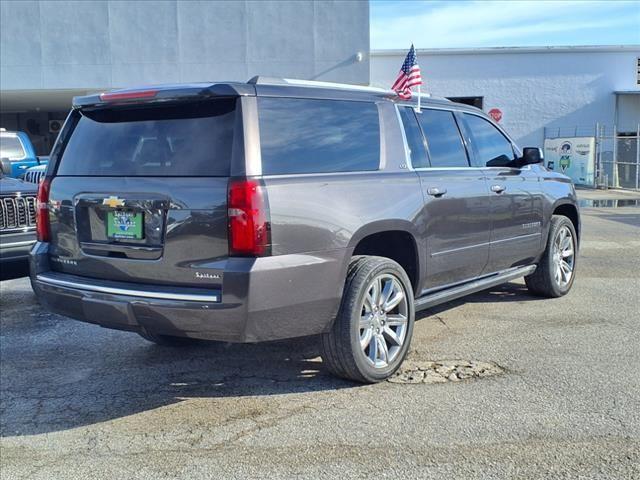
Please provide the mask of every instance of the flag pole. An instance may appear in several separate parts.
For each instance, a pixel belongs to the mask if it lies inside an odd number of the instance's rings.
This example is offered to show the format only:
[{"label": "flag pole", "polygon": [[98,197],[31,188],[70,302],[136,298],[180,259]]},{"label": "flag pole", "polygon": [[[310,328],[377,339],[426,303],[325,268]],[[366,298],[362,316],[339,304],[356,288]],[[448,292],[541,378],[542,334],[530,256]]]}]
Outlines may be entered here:
[{"label": "flag pole", "polygon": [[[418,89],[418,102],[417,113],[421,113],[421,83],[417,85]],[[416,64],[418,62],[417,55],[415,56],[415,60]],[[413,48],[414,45],[412,41],[412,43],[412,50],[414,47]]]}]

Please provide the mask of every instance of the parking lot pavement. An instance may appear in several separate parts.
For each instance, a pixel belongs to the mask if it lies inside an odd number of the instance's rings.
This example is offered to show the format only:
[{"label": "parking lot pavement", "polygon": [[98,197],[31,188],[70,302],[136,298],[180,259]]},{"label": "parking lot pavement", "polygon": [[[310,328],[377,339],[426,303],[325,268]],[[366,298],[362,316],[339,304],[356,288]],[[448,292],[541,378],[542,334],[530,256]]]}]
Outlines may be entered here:
[{"label": "parking lot pavement", "polygon": [[148,343],[134,334],[107,330],[46,313],[39,307],[26,279],[1,282],[0,473],[1,479],[106,478],[349,478],[579,478],[640,479],[640,279],[640,207],[583,209],[583,239],[576,282],[569,296],[548,301],[529,296],[520,281],[427,311],[417,323],[409,360],[415,364],[440,360],[472,360],[495,364],[504,372],[478,379],[427,384],[384,383],[365,387],[332,378],[325,372],[312,339],[257,345],[204,344],[190,350],[163,348]]}]

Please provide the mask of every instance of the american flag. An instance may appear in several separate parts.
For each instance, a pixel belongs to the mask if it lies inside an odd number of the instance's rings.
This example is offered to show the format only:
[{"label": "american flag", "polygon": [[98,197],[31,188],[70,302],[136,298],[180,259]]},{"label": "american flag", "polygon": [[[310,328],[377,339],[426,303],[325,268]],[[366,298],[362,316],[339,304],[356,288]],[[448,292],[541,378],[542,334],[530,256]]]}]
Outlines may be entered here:
[{"label": "american flag", "polygon": [[412,95],[411,87],[422,84],[420,68],[417,62],[415,50],[413,44],[412,44],[392,88],[401,99],[410,99]]}]

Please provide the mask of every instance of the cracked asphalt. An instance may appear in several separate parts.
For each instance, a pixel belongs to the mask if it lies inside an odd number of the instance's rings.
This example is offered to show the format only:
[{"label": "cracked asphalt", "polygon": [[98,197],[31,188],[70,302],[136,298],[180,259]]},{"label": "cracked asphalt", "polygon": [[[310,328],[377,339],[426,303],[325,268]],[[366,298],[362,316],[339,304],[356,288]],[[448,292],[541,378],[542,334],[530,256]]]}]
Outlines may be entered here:
[{"label": "cracked asphalt", "polygon": [[383,384],[363,386],[331,378],[321,364],[313,339],[254,345],[203,344],[189,350],[154,346],[134,334],[112,331],[46,313],[39,307],[26,279],[0,282],[0,479],[312,478],[412,478],[625,479],[640,478],[640,208],[583,209],[583,241],[574,290],[566,297],[547,301],[530,296],[520,281],[423,312],[416,326],[410,357],[412,363],[458,359],[496,363],[505,372],[485,378],[433,384]]}]

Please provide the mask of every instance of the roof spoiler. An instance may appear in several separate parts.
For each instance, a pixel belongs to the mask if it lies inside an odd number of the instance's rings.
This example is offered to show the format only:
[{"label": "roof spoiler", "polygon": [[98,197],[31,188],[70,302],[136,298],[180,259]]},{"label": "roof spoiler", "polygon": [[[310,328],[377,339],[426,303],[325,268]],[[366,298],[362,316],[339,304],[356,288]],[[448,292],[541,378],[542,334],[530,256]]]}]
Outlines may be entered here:
[{"label": "roof spoiler", "polygon": [[103,107],[117,105],[160,103],[174,101],[201,100],[220,97],[255,95],[255,88],[243,83],[218,83],[214,84],[194,84],[166,85],[120,89],[90,95],[73,97],[73,108],[77,109],[88,107]]}]

